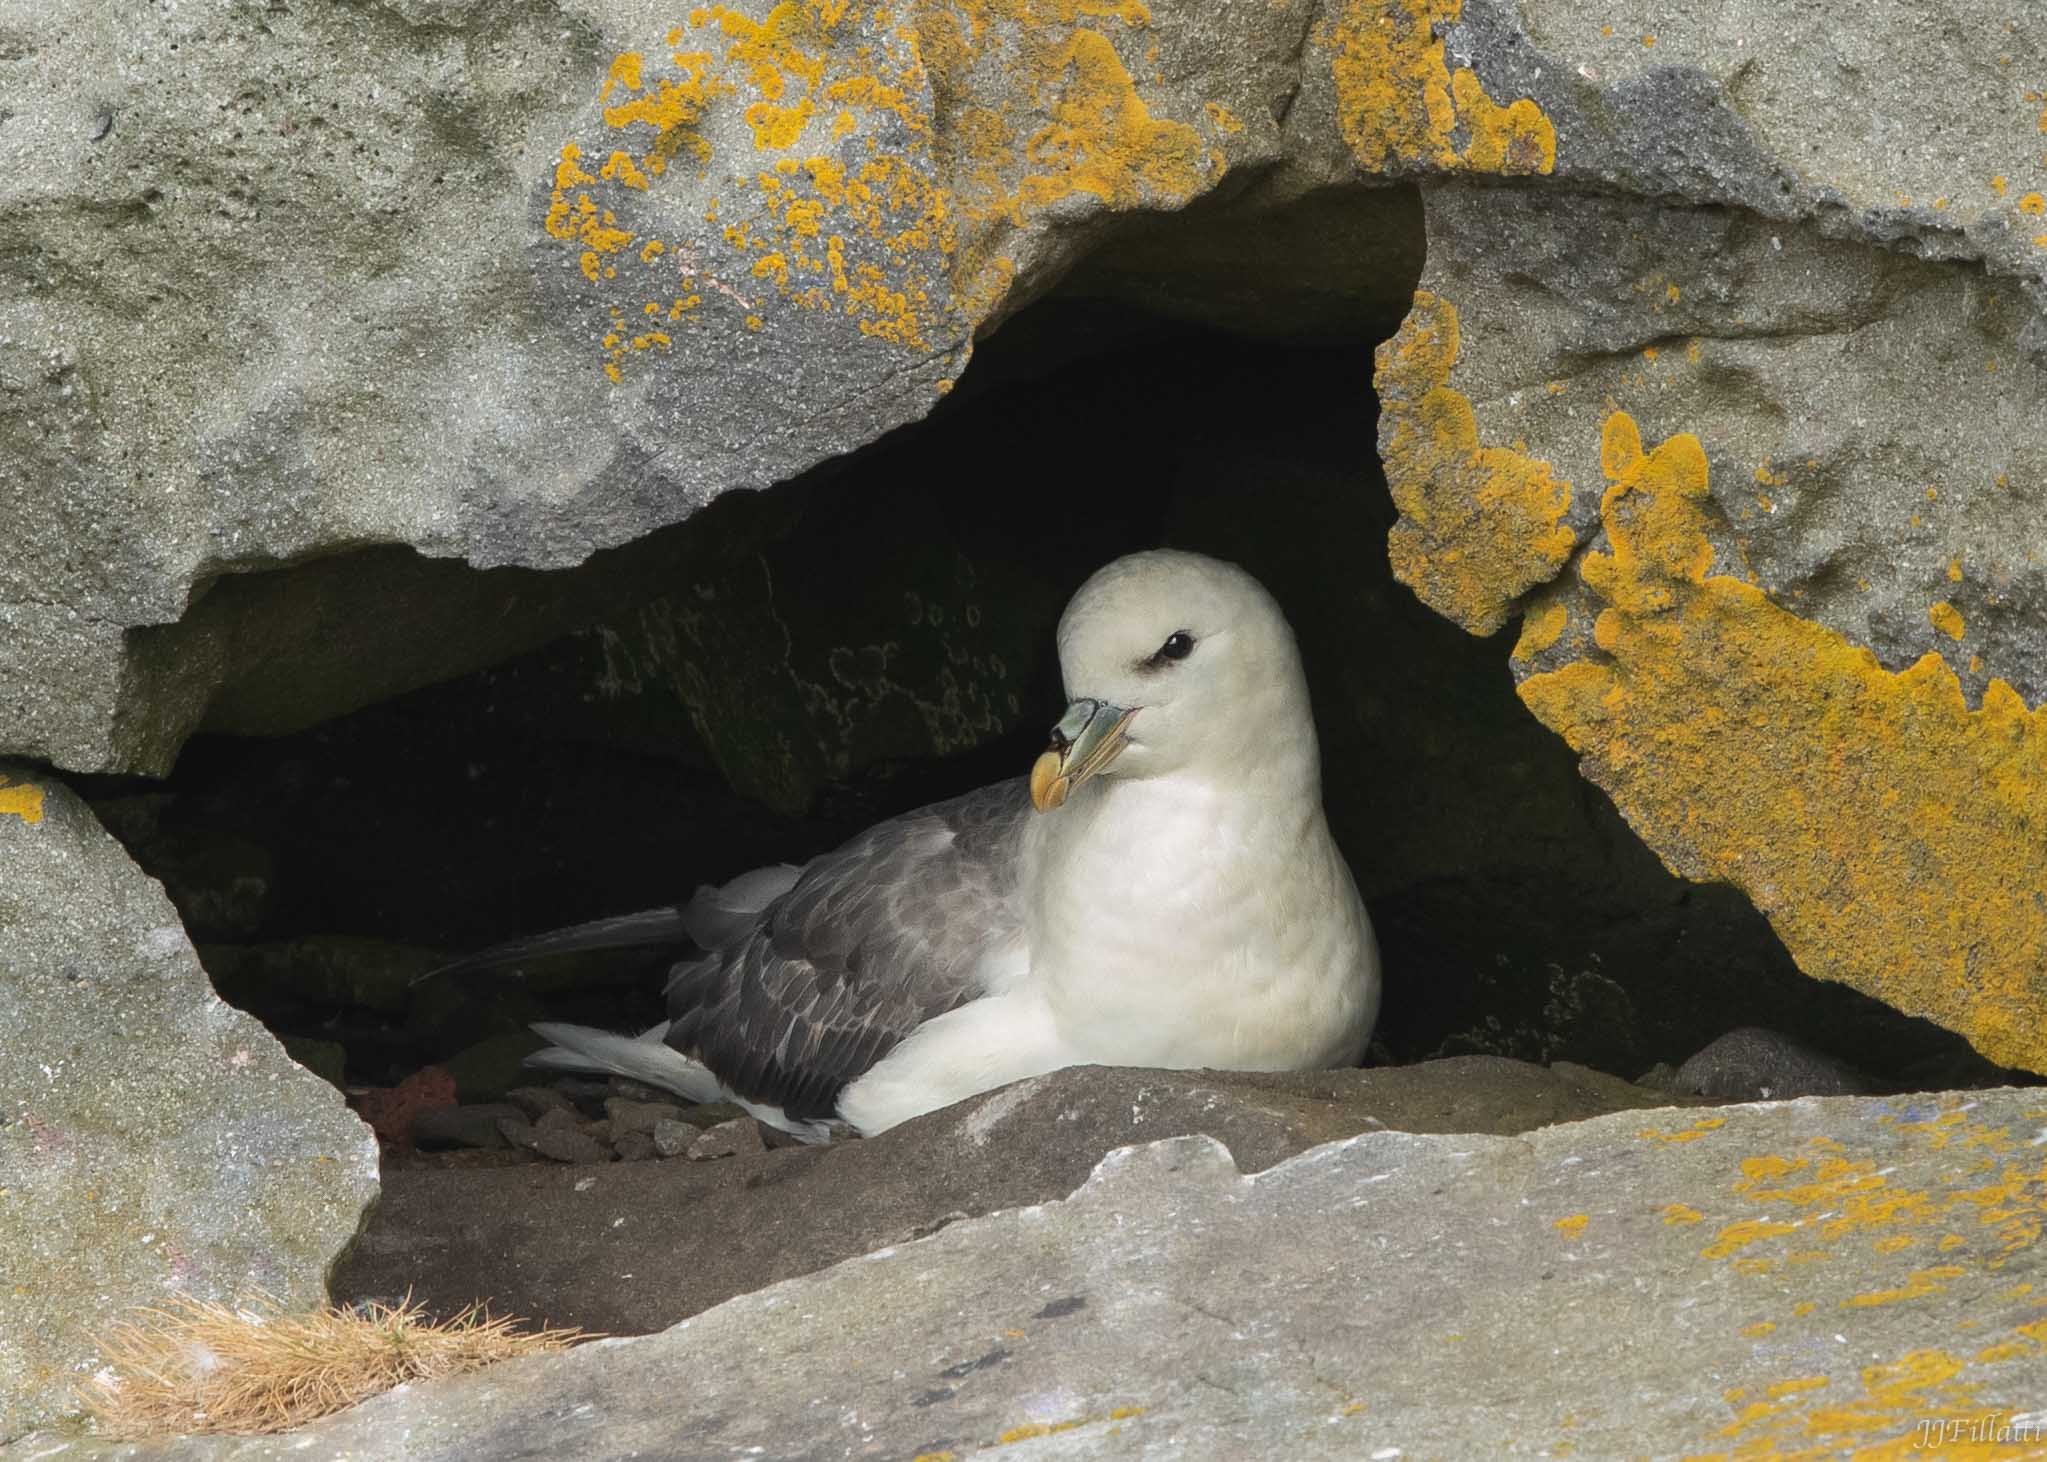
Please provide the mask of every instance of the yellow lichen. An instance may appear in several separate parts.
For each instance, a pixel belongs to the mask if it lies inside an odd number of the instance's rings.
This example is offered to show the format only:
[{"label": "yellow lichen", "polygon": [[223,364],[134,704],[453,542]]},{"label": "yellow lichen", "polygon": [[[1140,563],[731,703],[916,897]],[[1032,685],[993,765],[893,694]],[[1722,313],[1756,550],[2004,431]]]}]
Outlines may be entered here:
[{"label": "yellow lichen", "polygon": [[1726,1118],[1708,1117],[1696,1119],[1690,1127],[1673,1132],[1656,1129],[1643,1129],[1636,1135],[1645,1140],[1667,1144],[1684,1144],[1699,1140],[1726,1126]]},{"label": "yellow lichen", "polygon": [[1571,501],[1571,484],[1552,476],[1549,464],[1505,448],[1481,446],[1471,403],[1447,384],[1459,352],[1457,313],[1448,301],[1422,291],[1395,337],[1379,348],[1375,381],[1381,397],[1380,446],[1391,494],[1403,517],[1388,537],[1394,574],[1430,606],[1477,634],[1499,629],[1524,591],[1557,575],[1575,546],[1576,536],[1563,520]]},{"label": "yellow lichen", "polygon": [[1911,1272],[1903,1285],[1888,1289],[1858,1294],[1840,1302],[1843,1308],[1863,1308],[1919,1298],[1944,1292],[1949,1282],[1969,1272],[1961,1266],[1945,1265]]},{"label": "yellow lichen", "polygon": [[1847,984],[1962,1033],[1986,1055],[2002,1063],[2047,1071],[2047,912],[2034,895],[2047,881],[2047,722],[2002,681],[1991,680],[1979,711],[1968,708],[1955,673],[1935,654],[1896,674],[1837,633],[1777,606],[1757,587],[1713,573],[1707,457],[1696,437],[1681,433],[1645,454],[1633,418],[1616,411],[1605,423],[1601,462],[1610,481],[1601,509],[1612,550],[1585,558],[1582,579],[1604,605],[1593,634],[1602,656],[1533,676],[1521,685],[1522,700],[1580,754],[1584,769],[1678,874],[1744,888],[1806,973]]},{"label": "yellow lichen", "polygon": [[41,823],[44,815],[44,795],[41,788],[32,783],[14,782],[4,774],[0,774],[0,816],[14,816],[29,824]]},{"label": "yellow lichen", "polygon": [[1589,1223],[1589,1215],[1581,1213],[1567,1216],[1555,1220],[1552,1226],[1566,1239],[1574,1240],[1582,1237]]},{"label": "yellow lichen", "polygon": [[1963,638],[1966,629],[1964,617],[1952,604],[1945,601],[1938,601],[1929,607],[1929,619],[1933,626],[1952,639],[1958,641]]},{"label": "yellow lichen", "polygon": [[[767,303],[846,316],[862,335],[908,350],[930,350],[935,337],[955,342],[1000,305],[1016,273],[1005,240],[1036,213],[1078,196],[1115,209],[1183,204],[1224,174],[1227,160],[1189,122],[1156,115],[1141,94],[1116,38],[1149,27],[1151,14],[1139,0],[917,0],[900,10],[880,0],[781,0],[759,6],[700,5],[667,30],[662,51],[623,51],[606,71],[598,95],[608,160],[594,176],[581,165],[587,138],[564,147],[546,228],[570,247],[586,280],[630,291],[640,301],[666,292],[648,271],[680,267],[684,282],[702,285],[718,319],[760,330]],[[708,179],[714,152],[705,127],[717,107],[752,130],[753,154],[780,154],[770,170],[727,158],[736,191],[701,212],[718,230],[699,238],[668,222],[640,227],[639,195],[658,187],[678,159]],[[1231,109],[1216,101],[1203,108],[1212,133],[1225,138],[1243,129]],[[607,337],[601,357],[608,376],[621,381],[631,355]],[[981,58],[999,55],[1005,81],[983,105],[966,99],[989,90]]]},{"label": "yellow lichen", "polygon": [[1196,130],[1184,124],[1154,118],[1136,91],[1134,82],[1109,38],[1096,31],[1078,28],[1052,55],[1044,88],[1049,97],[1049,120],[1030,135],[1023,148],[1027,164],[1015,191],[1015,215],[1041,210],[1077,193],[1091,195],[1114,207],[1128,208],[1148,197],[1185,198],[1203,184],[1205,151]]},{"label": "yellow lichen", "polygon": [[1340,128],[1357,162],[1370,172],[1387,172],[1418,165],[1451,170],[1519,175],[1553,172],[1558,141],[1553,123],[1535,102],[1525,97],[1500,107],[1469,68],[1448,69],[1439,30],[1459,20],[1463,0],[1344,0],[1339,14],[1318,31],[1318,42],[1330,52]]},{"label": "yellow lichen", "polygon": [[1530,660],[1556,643],[1561,637],[1569,623],[1569,607],[1561,601],[1553,600],[1542,605],[1526,616],[1512,655],[1516,660]]}]

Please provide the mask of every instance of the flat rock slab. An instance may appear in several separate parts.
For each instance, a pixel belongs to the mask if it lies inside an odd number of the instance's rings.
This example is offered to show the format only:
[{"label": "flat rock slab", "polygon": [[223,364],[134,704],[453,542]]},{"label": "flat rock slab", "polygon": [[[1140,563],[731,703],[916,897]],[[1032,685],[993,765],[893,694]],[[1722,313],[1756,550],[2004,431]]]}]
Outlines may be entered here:
[{"label": "flat rock slab", "polygon": [[[55,1447],[36,1456],[224,1459],[771,1458],[1450,1457],[1690,1457],[1956,1454],[1952,1439],[2034,1428],[2047,1346],[2047,1093],[2003,1089],[1912,1098],[1820,1098],[1751,1107],[1622,1113],[1515,1137],[1374,1132],[1320,1147],[1247,1177],[1212,1138],[1182,1137],[1111,1154],[1071,1199],[1001,1213],[728,1303],[654,1337],[610,1342],[389,1395],[286,1438],[181,1442],[144,1448]],[[2039,1456],[2030,1441],[1971,1455]]]},{"label": "flat rock slab", "polygon": [[160,1304],[179,1294],[239,1300],[259,1288],[294,1306],[319,1303],[329,1268],[377,1192],[377,1144],[333,1088],[294,1064],[264,1028],[216,998],[169,901],[61,783],[0,763],[0,1267],[0,1439],[81,1409],[74,1388],[101,1365],[92,1336],[134,1306]]},{"label": "flat rock slab", "polygon": [[1664,1105],[1669,1097],[1575,1067],[1544,1068],[1494,1057],[1462,1057],[1409,1067],[1275,1075],[1078,1068],[1022,1083],[930,1115],[874,1139],[820,1148],[787,1148],[704,1162],[390,1170],[382,1201],[334,1278],[337,1300],[396,1299],[408,1294],[441,1314],[487,1299],[496,1311],[618,1335],[656,1331],[732,1297],[996,1210],[1066,1197],[1112,1149],[1157,1138],[1204,1132],[1225,1143],[1245,1170],[1260,1170],[1317,1144],[1373,1129],[1512,1133],[1625,1108]]}]

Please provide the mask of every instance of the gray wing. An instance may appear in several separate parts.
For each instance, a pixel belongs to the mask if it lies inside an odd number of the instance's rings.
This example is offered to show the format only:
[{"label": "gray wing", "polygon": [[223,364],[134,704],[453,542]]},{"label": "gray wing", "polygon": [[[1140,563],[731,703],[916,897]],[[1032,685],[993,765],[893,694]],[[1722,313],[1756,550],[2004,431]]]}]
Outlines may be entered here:
[{"label": "gray wing", "polygon": [[835,1117],[839,1092],[924,1022],[981,995],[976,971],[987,948],[1021,934],[1020,865],[1024,829],[1033,815],[1026,782],[1018,778],[882,823],[806,865],[792,887],[768,904],[751,926],[703,960],[676,967],[667,989],[670,1045],[708,1067],[727,1087],[749,1100],[777,1105],[792,1119]]}]

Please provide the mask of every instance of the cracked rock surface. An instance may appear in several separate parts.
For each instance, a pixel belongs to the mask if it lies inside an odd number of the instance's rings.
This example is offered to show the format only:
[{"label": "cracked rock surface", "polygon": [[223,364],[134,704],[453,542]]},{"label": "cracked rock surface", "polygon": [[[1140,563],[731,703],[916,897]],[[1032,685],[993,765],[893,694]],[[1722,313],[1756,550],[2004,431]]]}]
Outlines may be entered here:
[{"label": "cracked rock surface", "polygon": [[2004,1089],[1964,1097],[1822,1098],[1743,1108],[1629,1111],[1512,1137],[1374,1132],[1314,1148],[1249,1177],[1214,1138],[1182,1137],[1111,1153],[1072,1198],[1001,1212],[734,1300],[650,1338],[609,1342],[390,1395],[289,1437],[100,1451],[82,1444],[38,1456],[206,1459],[401,1457],[411,1462],[490,1456],[978,1456],[1039,1438],[1058,1457],[1243,1456],[1666,1456],[1893,1444],[1903,1453],[1929,1428],[2007,1425],[2038,1401],[2047,1189],[2036,1135],[2047,1112],[2036,1092]]},{"label": "cracked rock surface", "polygon": [[0,1290],[0,1438],[79,1410],[75,1387],[101,1365],[94,1335],[132,1307],[159,1304],[176,1293],[230,1301],[264,1289],[289,1305],[319,1304],[330,1267],[377,1193],[377,1144],[333,1088],[293,1063],[265,1028],[216,997],[161,887],[141,874],[72,793],[0,763],[0,978],[0,1246],[10,1279]]}]

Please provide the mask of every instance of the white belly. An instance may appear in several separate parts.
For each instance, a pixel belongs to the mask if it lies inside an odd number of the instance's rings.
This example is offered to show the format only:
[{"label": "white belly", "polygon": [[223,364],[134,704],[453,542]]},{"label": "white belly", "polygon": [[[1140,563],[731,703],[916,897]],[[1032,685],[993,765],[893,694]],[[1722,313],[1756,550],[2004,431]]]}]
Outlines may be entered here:
[{"label": "white belly", "polygon": [[1045,837],[1059,841],[1030,897],[1033,984],[1041,984],[1064,1043],[1095,1063],[1262,1070],[1307,1069],[1358,1060],[1378,1010],[1378,958],[1370,927],[1349,872],[1330,838],[1320,809],[1163,781],[1106,787],[1087,818],[1046,818]]}]

